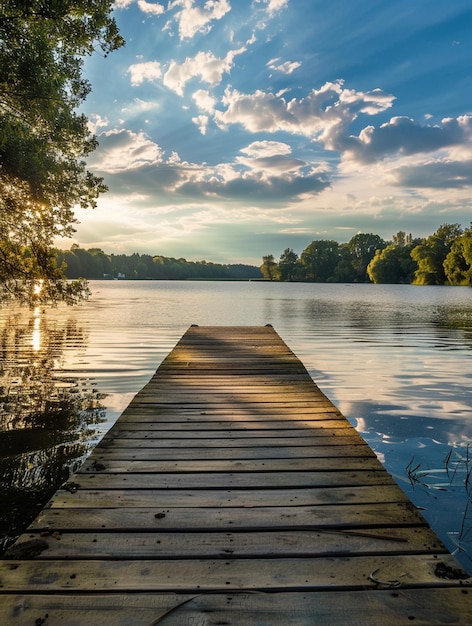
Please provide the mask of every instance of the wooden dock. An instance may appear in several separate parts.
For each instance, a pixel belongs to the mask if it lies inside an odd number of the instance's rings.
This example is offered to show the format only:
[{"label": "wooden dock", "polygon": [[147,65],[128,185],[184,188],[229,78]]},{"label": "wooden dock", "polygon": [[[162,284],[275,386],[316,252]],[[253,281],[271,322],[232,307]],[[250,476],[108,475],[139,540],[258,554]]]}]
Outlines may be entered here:
[{"label": "wooden dock", "polygon": [[306,369],[271,327],[191,327],[82,467],[62,488],[0,563],[0,624],[38,626],[74,625],[133,626],[237,625],[296,626],[472,624],[472,583],[354,429],[312,381]]}]

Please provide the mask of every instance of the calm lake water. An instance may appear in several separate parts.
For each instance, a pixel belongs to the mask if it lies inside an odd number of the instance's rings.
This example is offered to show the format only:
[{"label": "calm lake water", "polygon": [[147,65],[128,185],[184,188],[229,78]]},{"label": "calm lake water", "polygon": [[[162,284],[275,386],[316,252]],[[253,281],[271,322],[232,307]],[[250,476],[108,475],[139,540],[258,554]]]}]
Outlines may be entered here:
[{"label": "calm lake water", "polygon": [[62,482],[76,469],[190,325],[272,325],[304,363],[319,386],[358,430],[465,568],[472,572],[472,498],[468,481],[472,466],[472,395],[469,390],[472,376],[472,289],[457,287],[423,287],[392,285],[341,285],[251,282],[146,282],[93,281],[91,300],[77,307],[26,309],[9,306],[0,309],[0,334],[2,357],[0,365],[0,499],[0,534],[15,536]]}]

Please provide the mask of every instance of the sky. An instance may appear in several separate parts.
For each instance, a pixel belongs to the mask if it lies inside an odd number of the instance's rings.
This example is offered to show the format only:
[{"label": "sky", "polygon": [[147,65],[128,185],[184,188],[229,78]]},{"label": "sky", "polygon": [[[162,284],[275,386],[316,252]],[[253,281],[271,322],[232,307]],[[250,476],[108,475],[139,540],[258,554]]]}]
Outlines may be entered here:
[{"label": "sky", "polygon": [[97,209],[77,210],[77,233],[60,246],[98,247],[108,253],[142,253],[220,262],[261,264],[262,255],[273,254],[277,259],[287,247],[299,254],[316,238],[347,242],[358,232],[378,234],[388,241],[399,229],[419,238],[433,233],[443,222],[470,226],[472,215],[472,8],[470,0],[275,0],[116,0],[113,13],[127,45],[105,58],[97,53],[86,59],[83,70],[93,89],[82,108],[99,140],[99,148],[87,159],[90,170],[104,178],[110,192],[100,197]]}]

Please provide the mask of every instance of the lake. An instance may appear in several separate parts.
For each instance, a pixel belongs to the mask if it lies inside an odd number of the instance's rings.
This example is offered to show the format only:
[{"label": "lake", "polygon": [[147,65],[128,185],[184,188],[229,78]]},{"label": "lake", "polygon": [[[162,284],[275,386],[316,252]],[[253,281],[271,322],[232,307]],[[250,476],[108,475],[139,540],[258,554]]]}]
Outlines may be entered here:
[{"label": "lake", "polygon": [[472,572],[472,502],[469,479],[472,468],[472,395],[469,390],[472,376],[472,289],[464,287],[429,287],[405,285],[350,285],[253,282],[129,281],[92,281],[90,300],[76,307],[43,307],[32,310],[9,305],[0,309],[1,366],[0,443],[1,496],[0,529],[6,547],[63,481],[75,470],[190,325],[264,325],[270,323],[303,362],[317,384],[357,429],[467,571]]}]

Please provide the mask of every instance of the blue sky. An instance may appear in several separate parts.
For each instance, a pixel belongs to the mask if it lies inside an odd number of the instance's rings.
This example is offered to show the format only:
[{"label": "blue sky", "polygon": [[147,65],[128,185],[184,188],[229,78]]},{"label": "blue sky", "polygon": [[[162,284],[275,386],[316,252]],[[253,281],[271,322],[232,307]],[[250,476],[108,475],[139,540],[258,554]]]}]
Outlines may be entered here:
[{"label": "blue sky", "polygon": [[272,253],[277,257],[289,246],[299,253],[314,239],[348,240],[358,232],[372,232],[388,239],[400,229],[419,237],[431,234],[442,222],[469,225],[472,218],[472,6],[468,0],[330,0],[169,0],[116,0],[114,14],[127,45],[105,59],[97,54],[85,61],[84,72],[94,87],[83,108],[101,145],[89,160],[90,169],[104,177],[110,191],[99,200],[98,209],[76,212],[80,222],[72,242],[85,247],[99,247],[108,252],[136,252],[226,262],[260,263],[262,255]]}]

